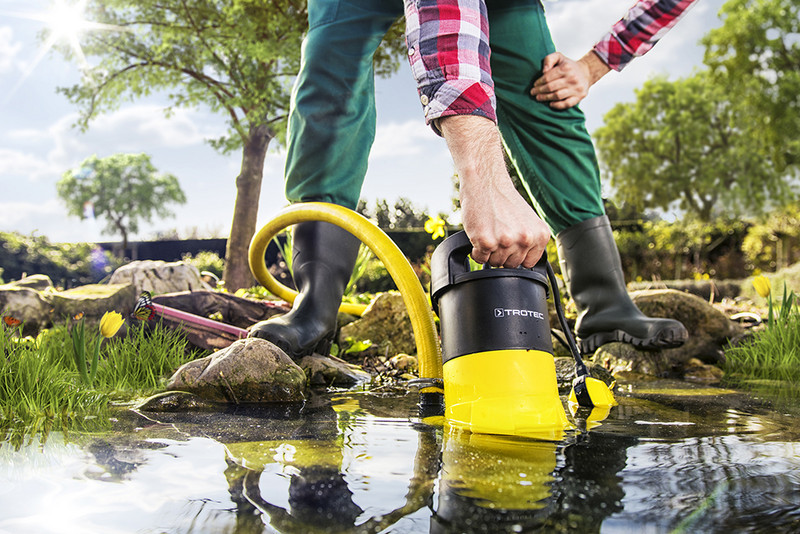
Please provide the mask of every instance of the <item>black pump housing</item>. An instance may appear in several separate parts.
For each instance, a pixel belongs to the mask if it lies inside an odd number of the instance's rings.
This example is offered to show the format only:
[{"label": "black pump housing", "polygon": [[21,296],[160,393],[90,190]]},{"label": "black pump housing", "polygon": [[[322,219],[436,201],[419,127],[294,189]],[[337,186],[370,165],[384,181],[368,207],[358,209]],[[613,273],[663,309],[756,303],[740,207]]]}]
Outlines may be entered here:
[{"label": "black pump housing", "polygon": [[547,304],[548,287],[545,255],[533,269],[517,268],[491,268],[487,266],[480,270],[471,271],[468,257],[473,247],[463,230],[447,238],[435,250],[431,259],[431,296],[433,308],[440,318],[442,342],[443,362],[468,354],[496,350],[531,349],[553,353]]}]

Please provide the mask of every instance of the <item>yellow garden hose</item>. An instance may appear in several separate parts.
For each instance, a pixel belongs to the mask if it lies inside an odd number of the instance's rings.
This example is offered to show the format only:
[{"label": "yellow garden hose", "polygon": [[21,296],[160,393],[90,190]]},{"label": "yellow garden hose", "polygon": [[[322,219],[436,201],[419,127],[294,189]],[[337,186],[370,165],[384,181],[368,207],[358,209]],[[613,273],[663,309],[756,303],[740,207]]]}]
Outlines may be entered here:
[{"label": "yellow garden hose", "polygon": [[[294,204],[282,210],[253,237],[249,249],[249,266],[254,276],[267,290],[289,302],[293,302],[298,293],[282,284],[270,274],[265,261],[265,253],[271,239],[285,228],[300,222],[313,221],[327,222],[343,228],[362,241],[382,261],[401,293],[410,317],[417,347],[421,378],[442,379],[442,360],[432,311],[425,293],[416,275],[407,259],[394,242],[380,229],[370,221],[356,212],[334,204],[318,202]],[[365,305],[343,304],[340,311],[361,316]]]}]

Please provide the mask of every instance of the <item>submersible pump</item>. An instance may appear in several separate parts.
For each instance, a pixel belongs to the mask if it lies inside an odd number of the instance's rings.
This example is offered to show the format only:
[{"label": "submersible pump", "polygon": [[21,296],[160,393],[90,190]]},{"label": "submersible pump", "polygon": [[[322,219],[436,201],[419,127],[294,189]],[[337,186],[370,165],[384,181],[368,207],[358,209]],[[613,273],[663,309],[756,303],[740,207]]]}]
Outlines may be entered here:
[{"label": "submersible pump", "polygon": [[450,425],[481,433],[525,435],[559,439],[564,430],[570,426],[558,390],[547,306],[548,287],[547,260],[545,256],[534,268],[488,268],[470,270],[469,255],[473,247],[463,230],[447,238],[435,249],[431,261],[431,297],[434,310],[439,315],[442,341],[443,379],[445,391],[445,419]]}]

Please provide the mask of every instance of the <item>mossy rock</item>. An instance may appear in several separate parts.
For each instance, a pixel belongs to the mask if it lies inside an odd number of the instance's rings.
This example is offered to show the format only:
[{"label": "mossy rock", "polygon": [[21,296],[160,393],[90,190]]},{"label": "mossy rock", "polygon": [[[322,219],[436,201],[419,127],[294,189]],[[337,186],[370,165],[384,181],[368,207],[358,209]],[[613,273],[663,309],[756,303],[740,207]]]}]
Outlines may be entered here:
[{"label": "mossy rock", "polygon": [[56,293],[51,296],[54,321],[65,320],[82,312],[86,317],[88,321],[99,320],[106,312],[116,311],[127,317],[132,311],[136,303],[137,296],[134,286],[130,284],[91,284]]}]

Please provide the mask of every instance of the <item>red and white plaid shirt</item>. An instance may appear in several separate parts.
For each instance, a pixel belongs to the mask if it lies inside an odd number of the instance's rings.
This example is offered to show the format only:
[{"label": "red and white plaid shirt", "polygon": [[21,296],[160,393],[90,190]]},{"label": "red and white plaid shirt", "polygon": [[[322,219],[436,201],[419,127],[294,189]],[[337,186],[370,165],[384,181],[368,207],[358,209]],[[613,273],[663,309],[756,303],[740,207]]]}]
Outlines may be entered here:
[{"label": "red and white plaid shirt", "polygon": [[[490,66],[489,29],[485,0],[405,0],[406,36],[410,66],[417,82],[418,90],[427,122],[436,128],[435,119],[451,115],[477,115],[484,116],[496,122],[496,100]],[[612,69],[620,71],[635,57],[645,54],[680,18],[698,0],[639,0],[628,12],[594,47],[595,52]]]}]

